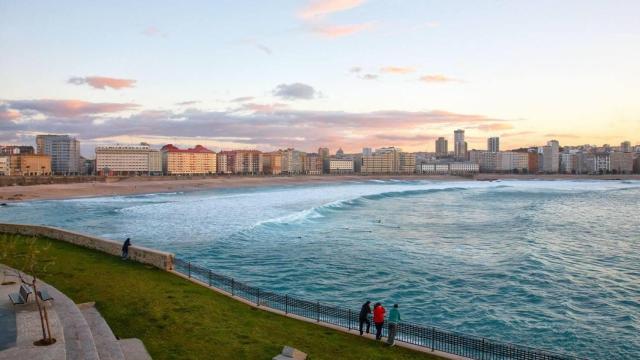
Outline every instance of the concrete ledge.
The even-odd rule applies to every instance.
[[[0,233],[11,234],[16,234],[28,236],[40,236],[71,243],[83,247],[100,251],[112,255],[117,256],[121,255],[122,244],[115,241],[87,235],[58,228],[45,226],[17,224],[0,223]],[[129,259],[138,262],[154,266],[163,270],[169,271],[173,269],[173,263],[174,255],[170,253],[138,246],[131,246],[129,249]]]

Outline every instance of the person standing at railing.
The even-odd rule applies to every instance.
[[[395,338],[397,331],[398,324],[401,320],[400,313],[398,309],[398,304],[394,304],[393,308],[391,310],[388,318],[389,326],[387,342],[390,346],[395,346]]]
[[[369,319],[369,316],[371,313],[370,301],[367,301],[362,305],[361,310],[359,316],[359,329],[361,337],[363,334],[363,326],[366,322],[366,333],[369,334],[370,328],[371,323]]]
[[[124,243],[122,247],[122,260],[127,260],[128,258],[128,251],[131,244],[130,238],[127,238]]]
[[[382,337],[382,332],[384,324],[384,318],[386,310],[385,309],[382,305],[381,303],[377,303],[374,305],[373,314],[373,318],[376,329],[376,340],[380,340]]]

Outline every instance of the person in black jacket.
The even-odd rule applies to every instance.
[[[369,332],[371,323],[369,319],[369,314],[371,314],[370,301],[367,301],[362,305],[361,310],[359,316],[359,327],[360,335],[363,335],[363,326],[366,322],[366,333],[368,334]]]
[[[122,259],[124,260],[128,259],[128,251],[129,247],[131,244],[130,238],[127,238],[124,243],[122,247]]]

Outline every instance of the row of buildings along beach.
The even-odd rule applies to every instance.
[[[365,148],[359,153],[346,153],[339,148],[333,155],[327,147],[320,147],[317,152],[306,152],[291,148],[267,152],[256,150],[227,150],[216,152],[200,145],[190,148],[183,148],[170,144],[157,148],[145,143],[131,145],[121,144],[95,146],[95,159],[83,158],[80,153],[80,141],[69,135],[36,135],[36,147],[29,145],[14,145],[0,146],[0,175],[26,176],[57,175],[146,176],[228,174],[251,175],[310,175],[333,174],[405,174],[464,175],[477,173],[576,174],[623,174],[640,173],[640,145],[632,146],[628,140],[617,146],[598,146],[586,145],[561,147],[559,141],[551,140],[540,146],[501,151],[499,137],[488,137],[486,150],[468,150],[464,129],[454,131],[453,145],[450,151],[448,138],[440,137],[435,141],[435,152],[406,152],[397,147]]]

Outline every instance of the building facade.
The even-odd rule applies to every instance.
[[[273,151],[275,152],[264,153],[262,154],[263,162],[262,160],[263,166],[263,174],[268,175],[280,175],[282,172],[282,151]]]
[[[330,174],[349,174],[354,173],[354,161],[351,159],[341,159],[335,158],[330,160]]]
[[[321,157],[317,154],[310,153],[305,155],[304,160],[304,165],[303,169],[305,174],[312,175],[322,175],[323,162]]]
[[[610,166],[611,172],[618,174],[629,174],[633,173],[633,162],[634,160],[633,153],[629,152],[614,152],[610,154]]]
[[[557,173],[559,170],[560,157],[559,148],[559,142],[555,140],[552,140],[547,143],[547,145],[542,147],[542,160],[543,166],[542,171],[546,173]]]
[[[226,155],[227,168],[228,173],[247,175],[257,175],[262,173],[263,167],[263,153],[257,150],[235,150],[231,151],[223,151],[219,153]]]
[[[499,137],[489,137],[487,141],[487,151],[492,152],[499,152],[500,147],[499,144],[500,140]]]
[[[465,131],[460,129],[454,131],[454,155],[455,159],[460,161],[467,159],[467,144],[465,140]]]
[[[80,174],[80,141],[67,135],[37,135],[36,140],[37,154],[48,155],[51,157],[51,166],[53,174],[66,175],[76,175]]]
[[[214,174],[218,171],[216,166],[217,160],[216,153],[200,145],[196,145],[194,148],[186,149],[181,149],[171,144],[162,147],[162,162],[163,172],[167,175],[197,175]]]
[[[162,174],[162,157],[160,151],[152,149],[146,144],[138,145],[119,145],[97,146],[95,150],[96,156],[96,168],[95,170],[98,175],[121,175],[121,176]]]
[[[447,157],[449,152],[448,149],[448,141],[445,137],[440,137],[436,140],[435,144],[436,150],[436,157]]]

